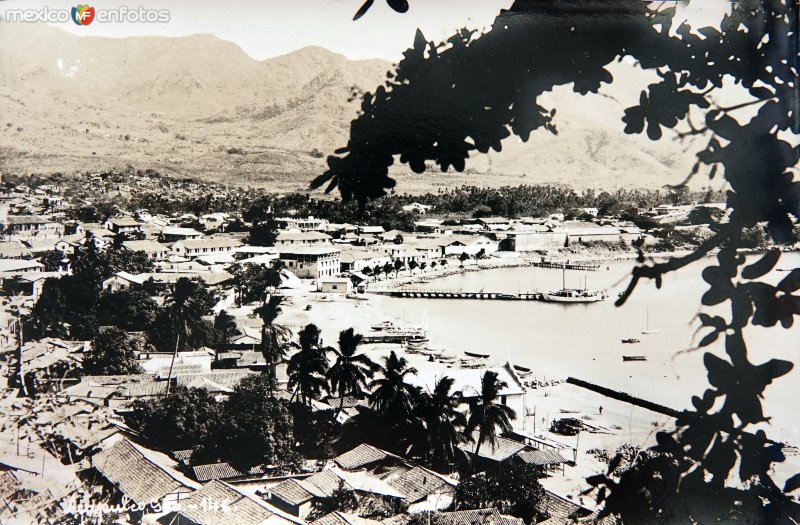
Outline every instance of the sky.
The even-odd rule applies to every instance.
[[[284,54],[309,45],[321,46],[352,59],[380,58],[395,61],[402,59],[402,52],[412,45],[416,29],[420,28],[428,40],[444,40],[460,27],[487,29],[501,9],[509,7],[514,0],[410,0],[410,11],[401,15],[390,9],[384,0],[376,0],[367,14],[354,23],[351,18],[365,0],[229,0],[213,2],[206,0],[80,0],[97,9],[112,9],[124,6],[130,9],[143,8],[154,10],[168,9],[170,21],[162,23],[102,23],[98,20],[86,26],[80,26],[70,21],[52,24],[77,35],[120,37],[147,35],[178,36],[202,33],[210,33],[237,44],[253,58],[260,60]],[[68,10],[78,4],[77,0],[0,0],[0,12],[11,9],[53,9]],[[714,16],[714,6],[726,5],[724,0],[710,1],[692,1],[690,20],[698,22]]]
[[[445,39],[460,27],[487,28],[501,9],[510,6],[513,0],[411,0],[409,13],[401,15],[390,9],[384,0],[377,0],[367,14],[355,23],[351,19],[364,0],[230,0],[213,2],[202,0],[80,0],[99,10],[126,6],[130,8],[169,9],[170,21],[165,23],[102,23],[98,20],[86,26],[79,26],[71,21],[53,24],[74,34],[119,37],[142,35],[176,36],[203,33],[210,33],[238,44],[246,53],[259,60],[287,53],[308,45],[321,46],[352,59],[379,58],[396,61],[402,57],[402,52],[412,45],[416,29],[420,28],[429,40]],[[0,11],[19,8],[34,9],[46,6],[51,9],[70,9],[78,3],[61,0],[1,0]]]

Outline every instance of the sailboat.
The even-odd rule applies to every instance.
[[[643,335],[655,334],[660,332],[660,330],[656,329],[651,329],[649,323],[649,307],[647,307],[646,312],[646,326],[644,330],[642,332]]]
[[[562,289],[543,294],[543,300],[552,302],[571,303],[586,303],[602,301],[606,298],[604,293],[597,291],[591,291],[586,289],[586,282],[583,289],[570,289],[566,288],[566,281],[565,276],[566,268],[562,268]]]

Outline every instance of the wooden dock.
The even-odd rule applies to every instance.
[[[596,271],[600,269],[600,264],[580,263],[571,263],[541,260],[543,261],[529,263],[531,266],[544,268],[561,269],[571,270],[592,271]]]
[[[511,300],[544,301],[544,293],[538,291],[513,293],[489,291],[431,290],[423,289],[403,289],[399,290],[368,291],[371,293],[393,297],[406,298],[445,299],[497,300]]]

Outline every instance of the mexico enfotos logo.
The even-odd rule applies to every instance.
[[[94,22],[99,23],[166,23],[170,21],[170,11],[166,9],[148,9],[142,6],[134,7],[123,6],[111,9],[102,9],[82,4],[70,9],[56,9],[45,6],[37,9],[6,9],[2,16],[2,21],[16,23],[66,23],[71,21],[80,26],[88,26]]]

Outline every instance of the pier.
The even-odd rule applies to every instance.
[[[400,290],[391,290],[369,291],[371,293],[393,297],[406,298],[447,299],[497,300],[514,300],[545,301],[544,293],[538,291],[513,293],[490,291],[432,290],[423,289],[404,289]]]
[[[545,268],[588,271],[596,271],[600,269],[600,264],[580,263],[581,262],[575,263],[559,262],[542,260],[538,262],[531,262],[530,266]]]

